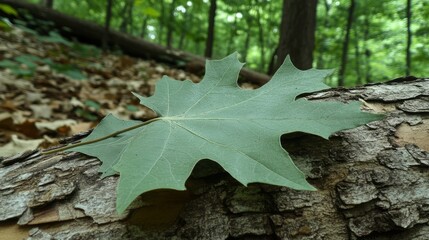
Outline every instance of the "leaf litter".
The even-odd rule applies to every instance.
[[[200,77],[180,69],[176,69],[153,61],[142,60],[119,54],[110,53],[104,54],[94,47],[76,42],[72,42],[52,34],[58,40],[45,39],[16,27],[8,31],[0,31],[0,158],[34,148],[34,139],[39,141],[38,147],[46,147],[57,145],[59,139],[93,128],[105,115],[112,113],[124,119],[146,119],[152,117],[153,113],[145,107],[138,104],[138,100],[131,95],[132,91],[148,95],[153,93],[155,84],[164,74],[181,80],[190,79],[196,82],[200,81]],[[13,143],[17,140],[29,143],[27,148],[11,148],[9,143]]]

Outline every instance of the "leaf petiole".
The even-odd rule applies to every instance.
[[[153,118],[146,121],[130,127],[114,132],[105,136],[88,141],[84,142],[80,142],[75,144],[70,144],[63,147],[58,148],[51,150],[45,151],[41,151],[41,155],[46,155],[64,151],[73,148],[80,146],[86,145],[98,142],[109,138],[114,137],[122,133],[127,132],[132,130],[146,125],[155,121],[160,120],[160,118],[156,117],[157,118]]]

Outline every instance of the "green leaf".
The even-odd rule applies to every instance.
[[[18,12],[12,7],[10,5],[4,4],[0,4],[0,11],[1,11],[7,14],[15,16],[18,16]]]
[[[72,150],[98,157],[104,163],[101,170],[106,176],[116,171],[121,173],[117,191],[117,210],[122,213],[132,201],[143,192],[162,188],[184,190],[186,181],[197,162],[203,159],[211,159],[220,165],[242,184],[258,182],[288,187],[301,190],[316,190],[306,180],[304,175],[294,164],[286,151],[281,147],[280,136],[285,133],[304,132],[327,138],[333,133],[343,129],[352,128],[370,121],[380,119],[380,116],[361,112],[359,103],[319,102],[296,99],[297,95],[329,88],[321,81],[332,71],[311,69],[304,72],[295,68],[288,58],[268,83],[256,90],[246,90],[238,87],[237,80],[239,72],[243,65],[237,59],[236,53],[217,61],[207,61],[205,78],[197,84],[187,80],[182,82],[164,77],[157,83],[154,95],[150,97],[137,96],[142,104],[154,110],[159,116],[147,125],[102,141],[74,148]],[[138,123],[134,121],[118,120],[109,114],[85,141],[89,141]]]
[[[14,68],[19,67],[19,64],[16,62],[6,59],[1,61],[0,62],[0,67],[5,68]]]
[[[52,43],[58,43],[63,44],[70,47],[72,46],[72,44],[71,42],[67,40],[58,33],[53,31],[51,31],[50,33],[49,31],[49,36],[38,36],[38,39],[45,42]]]
[[[50,64],[54,70],[67,76],[73,79],[77,80],[81,80],[86,79],[86,77],[82,71],[74,65],[70,64],[62,64],[52,63],[54,64]]]
[[[84,106],[85,104],[87,107],[94,108],[92,109],[96,111],[100,110],[100,106],[101,107],[99,103],[92,100],[87,100],[84,102]]]
[[[82,117],[86,119],[91,121],[95,121],[98,120],[98,117],[92,113],[88,111],[81,108],[78,108],[74,111],[77,116]]]
[[[126,109],[131,112],[137,112],[139,109],[137,106],[133,105],[126,105]]]
[[[18,56],[14,58],[14,60],[25,65],[29,68],[31,69],[35,69],[37,66],[37,62],[41,60],[39,57],[32,55],[27,54],[23,54],[23,55]]]
[[[152,7],[147,7],[143,8],[143,13],[148,16],[154,18],[158,18],[160,16],[160,12],[155,9]]]
[[[87,145],[79,147],[73,149],[73,151],[78,151],[92,156],[96,156],[100,159],[108,159],[110,160],[104,161],[99,171],[103,173],[102,177],[109,176],[115,174],[116,172],[112,167],[117,161],[113,160],[118,160],[125,149],[131,138],[132,138],[142,129],[134,129],[136,130],[129,131],[118,136],[117,137],[109,138],[103,141],[108,147],[98,144]],[[124,120],[118,119],[111,114],[109,114],[97,126],[97,130],[92,132],[84,141],[90,141],[107,135],[119,129],[122,129],[133,126],[141,122],[138,121]]]

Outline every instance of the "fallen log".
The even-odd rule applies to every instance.
[[[207,160],[199,163],[187,184],[187,191],[158,190],[143,194],[121,215],[115,211],[115,190],[118,179],[117,175],[99,180],[98,170],[100,163],[97,159],[77,153],[64,153],[42,156],[36,151],[12,158],[4,159],[0,162],[0,239],[116,239],[343,239],[426,239],[429,234],[429,79],[406,78],[384,83],[349,89],[333,89],[305,96],[312,101],[346,101],[363,99],[366,110],[385,113],[386,119],[334,134],[329,141],[310,135],[283,136],[282,142],[297,164],[307,174],[309,181],[319,190],[314,192],[292,190],[287,188],[261,184],[252,184],[248,188],[239,184],[215,164]],[[74,141],[82,136],[76,136],[68,141]]]
[[[169,49],[160,45],[152,43],[143,39],[131,36],[111,29],[108,34],[108,44],[119,47],[123,52],[131,56],[157,60],[158,61],[170,63],[187,63],[191,62],[196,65],[205,66],[205,58],[189,53],[173,49]],[[66,15],[54,10],[44,7],[40,5],[32,4],[19,0],[0,0],[0,3],[7,4],[18,9],[24,9],[30,12],[34,17],[51,21],[59,28],[66,27],[71,31],[72,35],[85,42],[90,42],[101,46],[104,34],[104,28],[97,24]],[[270,77],[264,74],[245,68],[243,68],[240,74],[244,81],[250,82],[255,84],[262,85],[268,81]]]

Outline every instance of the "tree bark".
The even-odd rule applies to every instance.
[[[207,37],[205,51],[205,57],[210,58],[212,57],[214,41],[214,37],[215,31],[214,32],[215,24],[216,11],[217,5],[216,0],[210,0],[210,6],[209,13],[208,26]]]
[[[207,160],[198,163],[187,183],[187,191],[160,190],[146,193],[140,196],[124,214],[118,215],[115,210],[115,193],[118,177],[99,178],[98,168],[100,164],[97,159],[73,152],[42,156],[35,151],[0,160],[0,236],[6,236],[10,239],[106,239],[323,239],[333,240],[352,239],[379,239],[383,240],[426,239],[429,233],[429,145],[428,97],[429,79],[404,78],[380,84],[376,84],[350,89],[333,89],[305,96],[310,101],[348,101],[358,99],[365,100],[364,109],[385,114],[385,119],[352,129],[337,132],[328,140],[309,135],[287,135],[282,137],[282,144],[318,191],[299,191],[263,184],[252,184],[248,187],[240,185],[214,163]],[[64,142],[76,141],[83,136],[76,136]]]
[[[283,62],[287,55],[290,55],[292,61],[297,68],[302,69],[309,69],[312,65],[315,40],[316,14],[317,0],[309,0],[305,1],[299,0],[283,0],[282,20],[280,26],[280,37],[276,54],[277,55],[275,64],[273,65],[273,69],[270,69],[269,74],[273,74]]]
[[[338,84],[340,86],[344,86],[345,80],[345,73],[347,64],[348,50],[350,35],[351,28],[354,17],[355,4],[355,0],[351,0],[350,5],[348,11],[348,16],[346,29],[345,36],[343,44],[342,55],[341,63],[339,71]]]
[[[407,6],[406,10],[407,20],[407,36],[406,55],[406,70],[405,72],[406,76],[409,76],[411,71],[411,52],[410,50],[412,41],[411,22],[412,15],[411,4],[411,0],[407,0]]]
[[[127,35],[111,29],[108,34],[108,43],[117,46],[125,53],[135,57],[148,58],[171,64],[186,63],[198,63],[204,70],[205,58],[189,53],[173,49],[168,49],[164,47],[145,40]],[[105,29],[99,25],[59,13],[59,12],[44,8],[34,4],[30,4],[23,1],[15,0],[0,0],[0,3],[4,3],[12,6],[18,9],[25,9],[32,13],[35,17],[49,20],[54,22],[59,28],[66,27],[70,29],[73,36],[84,42],[95,44],[99,45],[102,41],[104,35]],[[269,76],[246,68],[243,68],[240,74],[243,79],[241,80],[261,85],[265,84],[269,80]]]

